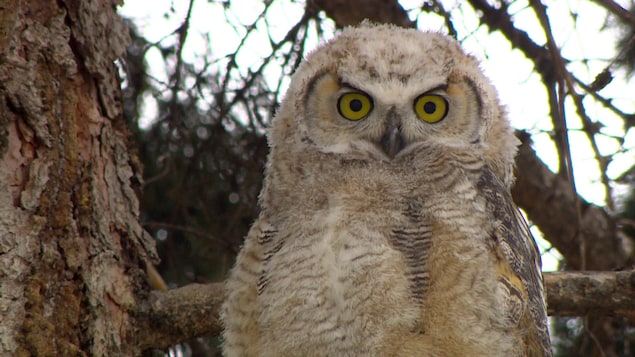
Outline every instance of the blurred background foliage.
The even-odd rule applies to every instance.
[[[623,167],[608,172],[610,163],[620,155],[633,165],[633,138],[635,90],[630,80],[635,72],[635,7],[632,2],[594,1],[568,1],[569,11],[556,16],[547,11],[553,2],[525,1],[359,1],[359,8],[346,1],[238,1],[174,0],[159,10],[168,25],[159,30],[148,31],[152,17],[125,12],[132,40],[126,58],[121,61],[125,115],[134,148],[143,168],[144,181],[141,194],[142,224],[155,237],[162,262],[157,268],[171,288],[194,282],[223,281],[257,212],[257,202],[267,150],[264,133],[281,99],[289,77],[305,54],[320,42],[327,40],[343,25],[356,22],[363,16],[448,33],[463,42],[477,36],[481,39],[505,34],[509,53],[519,49],[534,65],[534,72],[558,71],[554,68],[540,68],[540,52],[533,53],[527,48],[549,49],[549,35],[563,31],[572,37],[576,35],[579,18],[590,8],[579,4],[593,3],[594,17],[601,16],[604,22],[602,30],[616,38],[614,52],[608,53],[586,52],[586,57],[563,61],[564,65],[584,65],[589,75],[586,79],[573,72],[567,72],[573,84],[559,88],[569,102],[550,103],[542,91],[546,125],[536,124],[528,129],[537,143],[547,140],[557,162],[552,169],[566,175],[568,149],[558,144],[558,124],[570,132],[584,132],[595,155],[592,159],[601,170],[591,180],[601,185],[607,194],[598,205],[617,220],[622,241],[630,243],[635,235],[635,169]],[[610,341],[598,341],[585,318],[552,318],[552,332],[558,356],[635,356],[635,330],[632,318],[615,318],[603,326]],[[208,336],[156,354],[210,356],[218,354],[215,337]],[[201,2],[217,12],[208,28],[196,27],[191,21]],[[545,29],[542,40],[528,35],[524,46],[521,37],[527,12],[535,13],[533,26]],[[617,83],[632,91],[622,93],[626,100],[604,96],[601,90]],[[229,53],[215,53],[213,44],[229,40],[238,37]],[[558,105],[570,115],[566,120],[553,114],[553,106]],[[558,259],[562,258],[546,239],[544,249]],[[558,88],[555,80],[542,76],[545,88]],[[480,40],[483,46],[481,56],[486,62],[489,54],[487,40]],[[591,111],[571,104],[580,97]],[[608,138],[613,142],[610,150],[603,149],[602,141]],[[607,111],[612,113],[610,128],[603,116]],[[579,116],[582,124],[571,124],[569,117]],[[247,22],[240,14],[245,12],[255,13]],[[188,51],[186,44],[195,41],[196,51]],[[214,22],[225,21],[221,31]],[[365,12],[374,10],[377,14],[365,16]],[[254,42],[266,50],[254,49]],[[556,262],[562,269],[567,262]]]

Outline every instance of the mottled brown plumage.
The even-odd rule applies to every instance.
[[[227,283],[228,297],[222,310],[224,350],[226,356],[551,356],[538,251],[532,238],[509,193],[517,143],[495,91],[472,57],[465,54],[456,42],[442,35],[381,25],[364,25],[348,29],[309,56],[293,76],[289,89],[268,133],[271,148],[260,203],[261,213],[248,235]]]

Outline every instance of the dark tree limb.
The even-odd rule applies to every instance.
[[[610,12],[616,16],[622,21],[635,29],[635,15],[624,8],[616,2],[611,0],[592,0],[597,4],[605,8]]]
[[[327,16],[333,19],[338,27],[352,26],[358,24],[366,19],[376,22],[385,23],[390,23],[405,27],[415,27],[415,23],[410,20],[407,13],[397,0],[366,0],[360,1],[338,0],[314,0],[309,2],[309,5],[325,12]]]
[[[540,74],[545,82],[549,83],[553,82],[555,68],[549,50],[543,46],[536,44],[531,38],[528,33],[515,27],[507,10],[505,2],[502,2],[500,7],[495,7],[491,5],[485,0],[469,0],[470,5],[477,11],[481,11],[481,22],[493,31],[498,30],[506,37],[513,47],[519,49],[529,58],[533,61],[537,72]]]
[[[531,221],[537,225],[553,245],[563,254],[568,268],[573,269],[580,269],[581,263],[577,228],[576,195],[571,189],[570,183],[564,178],[551,172],[539,158],[531,147],[531,140],[527,133],[519,132],[519,136],[522,142],[516,162],[516,183],[512,190],[513,197],[517,204],[525,210]],[[590,204],[581,199],[582,232],[586,240],[586,261],[588,269],[597,270],[609,270],[625,265],[628,257],[624,251],[622,243],[618,238],[616,221],[601,208]]]

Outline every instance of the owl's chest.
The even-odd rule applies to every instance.
[[[265,340],[274,341],[280,353],[300,348],[306,353],[314,351],[329,355],[345,355],[348,348],[356,353],[366,351],[369,355],[382,341],[382,331],[386,329],[409,329],[415,324],[417,309],[411,297],[409,282],[405,273],[407,269],[399,252],[393,250],[386,238],[386,217],[390,217],[390,212],[383,212],[384,220],[369,213],[354,212],[350,207],[332,207],[326,212],[317,214],[301,223],[278,233],[286,242],[269,260],[265,269],[268,274],[266,287],[259,296],[262,308],[260,320],[264,331],[270,331],[271,336],[265,336]],[[303,345],[294,345],[301,340]]]

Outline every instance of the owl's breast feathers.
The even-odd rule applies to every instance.
[[[235,269],[231,299],[242,299],[254,306],[227,304],[237,314],[248,316],[249,323],[240,328],[252,335],[239,343],[249,344],[249,339],[275,340],[281,354],[297,348],[301,351],[318,350],[347,354],[355,351],[375,355],[373,347],[381,344],[381,334],[373,333],[383,325],[390,324],[394,330],[406,329],[431,339],[429,351],[435,351],[435,344],[446,346],[455,343],[455,347],[438,349],[449,355],[459,355],[470,348],[460,342],[461,334],[449,333],[438,323],[449,313],[454,321],[441,322],[450,326],[463,316],[483,321],[500,315],[501,336],[513,332],[525,347],[522,356],[551,356],[538,250],[508,191],[497,177],[472,154],[453,156],[447,152],[426,163],[431,171],[426,180],[437,180],[435,187],[442,187],[443,193],[428,191],[427,183],[419,181],[419,189],[412,181],[408,190],[396,189],[392,200],[384,199],[390,195],[389,180],[380,185],[377,179],[361,180],[377,172],[378,168],[347,164],[352,171],[338,179],[346,190],[330,185],[331,198],[317,201],[331,202],[317,210],[307,202],[288,208],[286,219],[274,218],[264,211],[250,234]],[[483,215],[492,218],[488,221],[466,216],[475,202],[485,202]],[[448,300],[448,294],[462,283],[465,289],[460,299]],[[475,303],[488,305],[500,312],[469,311]],[[458,231],[450,226],[439,233],[438,221],[445,225],[462,221]],[[479,230],[483,239],[481,248],[470,236]],[[499,285],[470,288],[469,283]],[[356,177],[354,190],[345,177]],[[435,310],[432,322],[426,322],[431,308]],[[494,273],[483,271],[491,261]],[[471,203],[464,207],[459,204],[464,198]],[[373,198],[367,198],[379,190],[385,190]],[[450,207],[442,207],[443,201],[452,202]],[[408,179],[402,177],[401,184],[408,186]],[[435,153],[435,148],[427,148],[427,154]],[[503,292],[496,298],[490,291]],[[445,308],[437,306],[442,301],[448,304]],[[450,255],[437,252],[445,249]],[[267,326],[277,326],[275,332]],[[459,239],[463,242],[445,243]],[[481,228],[474,226],[480,220]],[[431,177],[433,171],[439,178]]]

